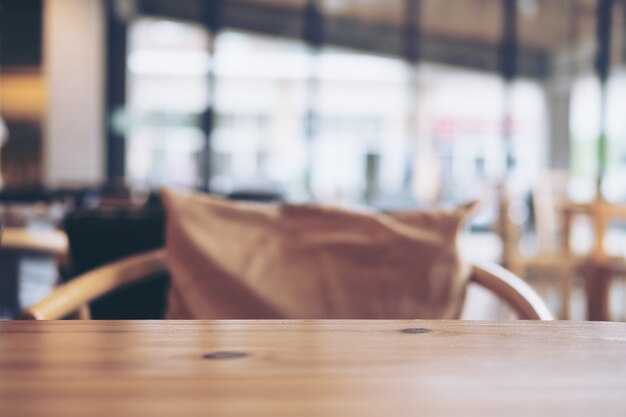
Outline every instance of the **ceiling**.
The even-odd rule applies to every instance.
[[[589,39],[593,39],[595,32],[595,17],[597,0],[518,0],[518,11],[519,21],[518,36],[521,47],[546,52]],[[502,0],[421,0],[421,30],[424,34],[494,45],[500,44],[502,29]],[[405,0],[318,0],[325,16],[356,20],[376,25],[381,25],[400,29],[405,22]],[[303,8],[307,0],[248,0],[249,2],[272,6],[279,6],[297,9]],[[617,5],[614,15],[615,26],[619,28],[623,26],[624,13],[620,13],[622,4],[616,1]]]
[[[500,71],[499,47],[503,38],[503,0],[316,0],[324,18],[322,39],[326,44],[400,57],[406,52],[403,31],[407,24],[407,1],[418,1],[421,6],[419,15],[419,57],[433,62],[490,71]],[[568,68],[590,68],[594,60],[596,32],[596,6],[599,0],[517,0],[518,21],[518,73],[522,76],[545,78],[551,73],[556,56],[561,63],[565,54]],[[302,38],[304,9],[310,0],[223,0],[222,27],[290,38]],[[142,13],[203,22],[207,0],[192,0],[176,2],[169,0],[137,0]],[[615,0],[613,23],[614,29],[613,62],[626,62],[626,37],[624,32],[625,0]],[[556,54],[566,50],[576,53]]]

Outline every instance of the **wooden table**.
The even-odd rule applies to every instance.
[[[22,308],[26,307],[34,296],[36,301],[40,299],[39,295],[48,293],[56,285],[57,267],[62,267],[66,265],[69,245],[67,235],[58,229],[48,228],[5,227],[0,236],[0,317],[14,318]],[[52,281],[48,275],[24,273],[26,271],[32,271],[34,267],[39,273],[42,258],[44,263],[49,263],[53,272]],[[24,288],[30,285],[30,291],[21,291],[20,287]],[[19,294],[26,292],[26,297]]]
[[[2,232],[0,240],[0,248],[7,250],[16,250],[25,251],[46,253],[57,256],[67,256],[68,248],[68,240],[65,233],[56,229],[44,229],[11,227],[6,227]]]
[[[361,321],[155,321],[95,322],[66,321],[62,322],[0,322],[0,416],[60,416],[310,416],[621,416],[626,416],[626,324],[577,322]]]

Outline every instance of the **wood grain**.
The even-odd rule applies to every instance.
[[[182,321],[114,322],[88,321],[34,322],[0,322],[0,415],[15,417],[46,416],[258,416],[396,416],[400,415],[451,416],[561,416],[626,416],[626,323],[407,321]]]

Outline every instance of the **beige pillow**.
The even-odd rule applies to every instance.
[[[391,215],[354,212],[336,208],[315,206],[273,205],[234,202],[198,194],[186,194],[166,190],[162,193],[167,212],[166,250],[172,279],[167,317],[174,319],[311,318],[375,318],[379,319],[422,318],[459,318],[470,270],[461,260],[457,248],[457,236],[471,208],[466,206],[451,212],[410,212]]]

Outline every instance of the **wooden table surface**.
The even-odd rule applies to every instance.
[[[626,324],[574,322],[357,321],[136,321],[112,322],[67,321],[61,322],[0,322],[0,417],[44,416],[328,416],[626,416]]]

